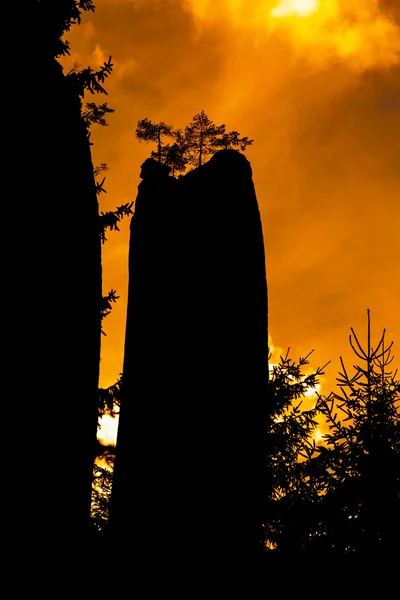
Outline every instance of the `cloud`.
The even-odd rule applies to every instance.
[[[256,43],[275,37],[288,41],[298,58],[305,59],[316,67],[323,68],[329,63],[341,61],[354,70],[361,71],[374,66],[390,66],[398,63],[400,56],[400,30],[396,22],[398,11],[394,6],[394,2],[378,2],[378,0],[338,0],[269,0],[265,2],[252,2],[248,0],[233,0],[223,2],[219,0],[184,0],[184,6],[190,7],[198,27],[204,28],[208,23],[227,22],[235,32],[246,30]]]
[[[350,326],[364,332],[366,308],[371,307],[374,331],[388,327],[391,339],[400,339],[400,324],[397,305],[400,276],[398,229],[400,218],[400,86],[398,2],[363,0],[331,1],[336,13],[323,8],[307,17],[271,18],[278,1],[123,0],[97,0],[95,14],[87,14],[83,23],[69,32],[72,54],[70,61],[86,66],[112,54],[115,69],[106,83],[108,97],[89,100],[105,101],[116,110],[109,118],[110,127],[92,130],[94,163],[108,162],[106,193],[100,198],[103,211],[135,199],[140,165],[152,148],[135,140],[134,130],[138,119],[163,120],[181,128],[203,108],[213,121],[255,139],[247,154],[251,162],[264,230],[270,307],[269,318],[271,335],[284,349],[290,346],[297,357],[315,347],[315,361],[320,364],[333,360],[326,373],[332,389],[340,355],[353,359],[346,343]],[[107,337],[103,339],[102,377],[113,384],[121,370],[125,321],[129,228],[127,223],[103,248],[104,290],[115,289],[121,297],[106,323]]]

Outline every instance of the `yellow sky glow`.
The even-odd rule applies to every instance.
[[[269,296],[269,329],[284,355],[288,346],[294,359],[308,354],[313,347],[312,367],[331,362],[321,383],[323,395],[335,389],[340,355],[350,370],[355,359],[347,340],[351,326],[365,343],[367,307],[371,309],[374,341],[387,328],[387,341],[395,341],[395,365],[399,366],[400,321],[398,307],[400,272],[399,251],[400,193],[399,162],[400,150],[400,18],[397,0],[320,0],[312,3],[277,0],[96,0],[96,12],[86,14],[80,26],[73,27],[67,36],[71,44],[71,56],[64,58],[64,66],[97,67],[111,55],[115,69],[105,85],[108,97],[87,97],[85,101],[107,102],[116,111],[108,119],[110,127],[93,127],[91,139],[94,164],[108,163],[104,193],[99,198],[101,211],[111,210],[136,198],[140,166],[153,148],[135,140],[136,121],[146,117],[184,128],[202,108],[214,122],[256,140],[246,153],[251,163],[264,232]],[[129,223],[126,219],[118,232],[110,232],[103,248],[103,292],[116,289],[120,298],[103,324],[108,337],[102,337],[101,388],[114,384],[122,370],[127,299]],[[115,421],[106,418],[100,437],[114,438]],[[286,14],[297,7],[297,13]]]
[[[274,35],[282,35],[293,45],[294,51],[304,59],[323,68],[335,61],[344,61],[349,68],[359,71],[375,65],[390,66],[398,63],[400,52],[400,41],[399,28],[389,16],[379,11],[379,0],[265,0],[261,2],[249,0],[212,0],[186,0],[185,4],[194,14],[200,28],[210,22],[217,23],[226,21],[239,32],[247,30],[253,31],[254,43],[260,44],[263,38],[271,40]]]
[[[101,443],[106,446],[111,445],[115,445],[116,441],[118,425],[118,417],[114,418],[107,414],[106,414],[99,420],[100,426],[97,436]]]
[[[319,4],[319,0],[282,0],[271,12],[271,16],[276,17],[285,17],[295,15],[299,17],[305,17],[313,13],[318,10]]]

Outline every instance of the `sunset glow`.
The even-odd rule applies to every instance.
[[[288,16],[295,15],[299,17],[305,17],[313,13],[318,9],[319,5],[319,0],[281,0],[281,2],[272,10],[271,15],[274,17],[284,17]]]
[[[362,0],[358,2],[340,2],[336,0],[283,0],[270,13],[275,22],[272,26],[276,30],[282,30],[294,46],[297,53],[310,52],[310,59],[322,66],[333,60],[342,60],[349,68],[363,70],[377,64],[388,66],[398,62],[400,54],[400,40],[399,29],[391,19],[379,12],[375,0]]]
[[[115,445],[116,441],[118,425],[118,417],[114,418],[107,414],[106,414],[99,420],[100,426],[98,432],[98,438],[102,444],[106,446],[111,445]]]
[[[371,307],[374,332],[387,327],[389,339],[400,340],[400,323],[397,311],[400,275],[397,249],[400,183],[398,173],[400,112],[399,108],[400,22],[395,2],[388,0],[388,11],[376,0],[325,0],[302,2],[270,0],[179,0],[166,3],[155,0],[97,0],[95,14],[88,13],[80,25],[68,34],[72,56],[64,58],[67,70],[71,64],[97,67],[112,54],[115,67],[106,85],[108,96],[104,98],[116,112],[108,118],[109,127],[92,127],[93,163],[108,163],[104,193],[99,198],[101,211],[135,200],[141,164],[154,148],[136,141],[134,131],[138,119],[162,120],[183,128],[197,111],[204,109],[211,119],[256,140],[248,151],[264,228],[269,294],[269,334],[281,347],[275,354],[290,352],[295,360],[315,348],[312,367],[331,361],[322,384],[323,395],[335,388],[340,356],[352,361],[346,337],[351,326],[363,333],[366,308]],[[126,316],[129,220],[121,224],[121,232],[111,232],[103,249],[103,290],[116,289],[120,298],[103,324],[108,337],[102,337],[101,387],[112,385],[121,374]],[[115,423],[109,421],[98,435],[114,439]],[[304,15],[284,13],[296,7]]]
[[[231,0],[227,3],[219,0],[187,0],[184,5],[194,13],[200,32],[208,23],[227,22],[238,32],[248,32],[253,38],[255,44],[260,45],[263,39],[271,43],[274,35],[282,36],[288,43],[292,44],[295,54],[321,68],[338,60],[343,61],[348,68],[359,71],[378,65],[387,67],[398,63],[400,52],[400,30],[391,16],[380,11],[378,0],[290,0],[257,2],[250,0]]]
[[[324,435],[319,428],[316,428],[314,431],[314,433],[313,437],[317,445],[323,439]]]

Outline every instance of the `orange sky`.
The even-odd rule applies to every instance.
[[[256,140],[246,153],[251,162],[264,229],[269,295],[270,336],[277,348],[291,347],[295,358],[314,349],[313,367],[332,361],[327,370],[325,392],[333,387],[341,354],[351,366],[354,361],[347,342],[351,325],[365,340],[367,307],[371,309],[374,340],[387,327],[387,341],[395,340],[395,364],[400,364],[400,318],[398,306],[400,287],[400,15],[398,0],[214,0],[96,0],[96,12],[84,16],[83,23],[68,34],[72,51],[65,64],[96,67],[112,54],[115,69],[106,84],[108,97],[88,97],[88,101],[108,102],[115,110],[107,128],[94,128],[92,134],[94,163],[108,162],[107,195],[100,196],[102,211],[135,199],[141,163],[153,147],[138,143],[134,134],[137,121],[145,117],[183,127],[203,108],[211,119]],[[108,336],[102,339],[101,386],[113,384],[122,368],[126,304],[129,225],[127,220],[119,233],[111,232],[103,249],[104,291],[116,289],[120,299],[104,324]]]

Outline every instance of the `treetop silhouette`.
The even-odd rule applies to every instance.
[[[151,152],[151,157],[170,167],[172,176],[185,171],[188,165],[195,167],[203,165],[205,159],[222,149],[238,148],[243,152],[254,142],[246,136],[241,138],[238,131],[226,132],[225,124],[217,125],[211,121],[203,110],[193,116],[193,120],[183,129],[173,129],[172,125],[167,124],[163,121],[155,124],[147,118],[138,121],[135,133],[139,141],[157,143],[157,150]],[[163,138],[171,138],[174,143],[165,143]]]
[[[395,549],[400,531],[399,517],[400,501],[400,386],[396,371],[390,371],[392,343],[385,347],[385,329],[375,349],[371,344],[370,314],[368,310],[367,345],[363,348],[353,328],[349,337],[350,344],[360,363],[354,366],[355,373],[351,375],[340,358],[342,369],[337,379],[340,392],[331,392],[328,396],[318,395],[314,409],[301,413],[294,404],[303,393],[299,380],[299,372],[284,358],[275,369],[271,379],[270,392],[279,413],[272,415],[269,431],[270,458],[273,489],[271,495],[266,526],[266,538],[271,559],[302,561],[315,557],[320,558],[376,560],[389,559]],[[322,416],[328,429],[318,446],[310,436],[318,415]]]
[[[157,151],[154,156],[161,162],[162,160],[162,136],[174,137],[172,126],[165,123],[164,121],[155,124],[146,118],[138,122],[136,130],[136,135],[138,139],[147,142],[157,142]]]
[[[201,166],[206,157],[215,153],[221,147],[218,142],[225,133],[225,125],[216,125],[208,117],[203,110],[194,116],[192,122],[185,127],[184,134],[187,144],[190,163],[197,166]]]

